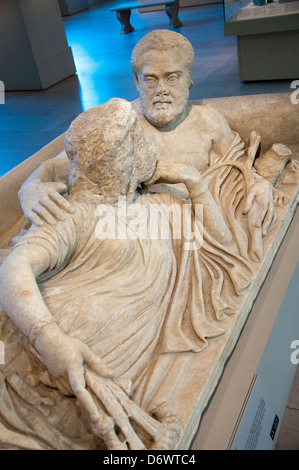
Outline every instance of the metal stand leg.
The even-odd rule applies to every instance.
[[[116,15],[122,26],[121,33],[129,33],[133,31],[134,31],[134,29],[132,25],[130,23],[131,10],[129,9],[127,10],[123,10],[119,11],[119,9],[116,13]]]
[[[170,28],[174,28],[174,29],[179,27],[182,26],[182,22],[180,21],[178,17],[179,5],[179,1],[178,1],[173,4],[167,5],[166,3],[165,8],[166,12],[170,20],[169,25]]]

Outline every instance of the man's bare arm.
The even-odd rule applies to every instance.
[[[224,156],[228,150],[232,143],[234,138],[234,134],[229,124],[224,116],[219,112],[215,109],[211,109],[209,114],[210,122],[209,124],[211,129],[211,135],[213,143],[212,148],[213,152],[214,152],[220,156]]]
[[[163,182],[172,184],[181,183],[185,184],[189,193],[193,208],[195,209],[196,204],[201,204],[203,207],[203,216],[205,223],[205,228],[214,239],[223,244],[227,244],[232,241],[232,237],[221,212],[209,190],[202,178],[199,171],[192,167],[182,164],[171,164],[164,162],[158,162],[155,173],[151,179],[145,184],[148,185],[158,182]]]
[[[73,209],[70,203],[62,196],[67,192],[67,188],[69,175],[69,168],[67,155],[63,152],[56,157],[48,160],[38,167],[22,185],[18,194],[23,211],[27,219],[36,225],[42,225],[45,221],[52,224],[59,220],[65,219],[65,211],[72,213]]]

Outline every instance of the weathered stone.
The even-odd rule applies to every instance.
[[[168,31],[147,34],[132,54],[138,60],[132,69],[141,98],[132,104],[116,98],[79,116],[72,124],[65,137],[66,152],[42,165],[23,185],[20,196],[24,212],[34,225],[16,240],[14,248],[6,247],[0,272],[0,298],[3,309],[0,326],[3,338],[7,338],[6,363],[1,369],[0,438],[3,448],[54,449],[175,449],[190,443],[190,426],[197,420],[216,386],[226,361],[236,342],[296,208],[298,193],[298,164],[284,145],[272,142],[269,149],[262,149],[262,137],[251,129],[246,143],[220,113],[211,107],[188,103],[188,92],[191,86],[192,46],[179,35]],[[58,193],[67,190],[64,199]]]

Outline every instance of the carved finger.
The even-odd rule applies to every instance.
[[[56,221],[52,215],[48,212],[48,210],[41,205],[40,204],[38,205],[33,206],[33,211],[40,216],[47,222],[52,225],[56,223]]]
[[[281,191],[276,190],[275,192],[274,190],[273,196],[274,204],[277,206],[281,207],[281,206],[286,204],[290,201],[290,197],[286,194]]]
[[[44,225],[44,223],[41,219],[35,212],[31,211],[27,213],[26,217],[35,225],[40,227]]]
[[[274,204],[270,203],[265,217],[262,224],[262,232],[263,236],[266,236],[273,222],[275,214],[275,211]]]
[[[261,226],[264,220],[267,213],[267,204],[263,203],[265,202],[258,201],[257,207],[255,211],[254,220],[254,224],[257,228]]]
[[[293,160],[287,165],[287,169],[291,172],[295,172],[298,171],[299,165],[299,161],[295,160]]]
[[[113,381],[106,383],[107,387],[118,401],[127,416],[137,424],[150,435],[150,436],[155,439],[161,431],[161,426],[160,422],[155,419],[137,405],[134,401],[130,400],[124,391],[120,388],[119,388],[118,384]]]
[[[125,392],[128,397],[130,397],[132,396],[134,391],[132,381],[128,379],[125,379],[119,378],[114,380],[115,384],[116,384]]]
[[[133,420],[153,438],[156,438],[160,431],[161,427],[160,423],[141,408],[133,401],[128,399],[126,395],[122,391],[118,389],[117,385],[113,382],[108,384],[108,387],[114,392],[126,413],[129,417]]]
[[[66,219],[66,215],[64,211],[59,208],[49,197],[42,197],[40,201],[47,211],[57,219],[60,220],[64,220]]]
[[[270,229],[274,219],[274,213],[270,208],[267,213],[262,225],[262,235],[265,236],[266,236]]]
[[[66,193],[67,189],[67,185],[61,182],[53,182],[52,184],[51,182],[51,187],[57,192],[61,194]]]
[[[113,378],[114,376],[114,372],[111,368],[107,367],[99,357],[87,346],[83,344],[82,346],[83,348],[82,352],[84,361],[89,368],[98,374],[103,377],[109,378]]]
[[[112,416],[115,423],[119,428],[130,450],[145,450],[145,445],[136,434],[129,420],[129,416],[127,415],[117,399],[108,387],[104,387],[100,392],[100,399],[108,413]]]
[[[145,446],[136,434],[129,420],[129,416],[125,412],[119,401],[113,392],[107,385],[107,379],[98,378],[90,371],[86,371],[86,382],[92,391],[98,398],[107,412],[113,419],[114,423],[118,426],[126,442],[129,449],[134,450],[144,450]],[[124,393],[119,387],[117,392]]]
[[[104,410],[100,407],[98,401],[97,404],[88,390],[87,391],[83,374],[78,374],[78,369],[68,372],[69,379],[73,392],[89,415],[91,422],[91,428],[95,434],[104,440],[109,449],[114,450],[123,450],[128,448],[124,444],[120,442],[116,434],[114,420],[104,412]],[[82,364],[81,373],[84,369]]]
[[[250,257],[258,262],[261,262],[263,258],[263,247],[262,236],[260,228],[257,228],[252,225],[250,227],[249,225],[250,241]]]
[[[49,194],[52,200],[58,204],[65,210],[70,213],[73,213],[75,209],[74,208],[67,199],[58,192],[53,188],[51,192]]]
[[[96,404],[90,394],[85,387],[86,386],[84,378],[84,368],[79,366],[80,368],[78,373],[78,368],[68,371],[68,377],[71,388],[74,394],[78,399],[90,416],[92,422],[96,422],[100,419],[101,415]]]
[[[275,192],[274,192],[273,196],[273,200],[275,205],[281,206],[281,200],[279,195]]]
[[[284,193],[281,197],[282,204],[285,205],[290,201],[290,199],[289,195],[285,194]]]

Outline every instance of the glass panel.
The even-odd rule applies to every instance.
[[[235,21],[269,17],[299,13],[299,0],[275,0],[270,2],[266,0],[224,0],[224,21],[227,22],[231,20]]]

